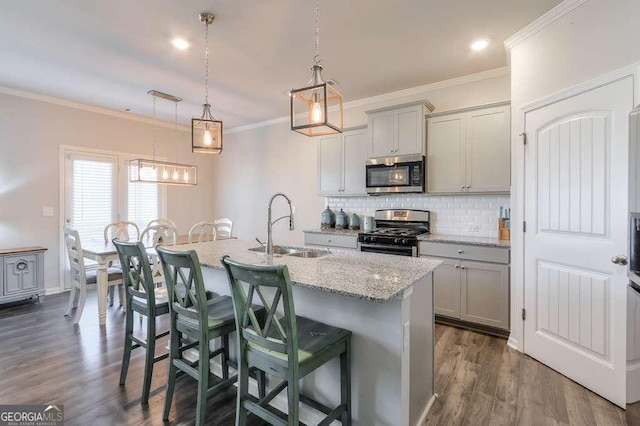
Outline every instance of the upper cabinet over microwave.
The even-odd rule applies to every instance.
[[[409,155],[425,155],[426,143],[425,115],[435,109],[427,100],[403,105],[367,111],[368,119],[368,129],[367,152],[368,158],[391,157]]]

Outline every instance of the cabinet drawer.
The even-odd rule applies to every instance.
[[[3,294],[6,296],[28,290],[36,289],[38,285],[38,255],[34,253],[28,254],[5,256],[3,264],[4,268],[3,279]]]
[[[356,249],[357,247],[357,235],[343,235],[329,234],[309,233],[305,233],[305,245],[318,245],[343,248]]]
[[[509,257],[509,248],[484,247],[471,245],[422,241],[419,246],[419,254],[422,256],[431,256],[473,260],[498,263],[508,264],[510,260]]]

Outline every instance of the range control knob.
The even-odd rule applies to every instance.
[[[394,244],[399,244],[401,243],[401,239],[399,238],[395,238],[394,240]]]
[[[371,238],[370,236],[370,242],[374,243],[375,241],[376,243],[377,238],[372,236]]]
[[[404,238],[406,239],[402,239],[401,243],[406,245],[408,243],[408,239]]]
[[[369,237],[367,236],[363,236],[363,240],[364,242],[368,242],[369,241]]]

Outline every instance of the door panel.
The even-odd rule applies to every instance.
[[[339,195],[342,188],[342,136],[339,134],[329,137],[324,137],[320,139],[319,144],[319,194],[324,195]]]
[[[368,153],[368,158],[385,157],[392,155],[395,149],[394,136],[394,114],[390,111],[384,111],[386,112],[375,113],[370,115],[368,121],[369,134]]]
[[[510,105],[469,112],[466,118],[466,183],[469,187],[467,192],[510,192]]]
[[[528,112],[525,116],[527,143],[525,150],[525,218],[528,230],[524,235],[525,305],[528,315],[524,325],[524,351],[528,354],[620,406],[625,405],[626,359],[626,267],[611,263],[611,256],[627,253],[628,169],[629,136],[628,115],[633,105],[633,82],[630,77]]]
[[[435,258],[443,262],[434,272],[434,306],[436,314],[460,319],[460,261],[455,259]]]
[[[403,109],[396,112],[396,118],[397,122],[396,127],[397,136],[395,149],[397,155],[423,154],[425,141],[424,138],[424,117],[423,112],[424,110],[422,106],[414,106],[414,107]]]
[[[509,329],[509,267],[505,265],[499,265],[488,263],[461,261],[461,310],[460,319],[502,329]]]
[[[465,184],[464,156],[465,126],[465,114],[456,114],[443,117],[429,118],[428,127],[427,158],[427,193],[443,193],[462,192]]]
[[[366,172],[365,168],[366,160],[366,150],[367,132],[365,128],[360,130],[348,131],[343,133],[344,153],[344,174],[343,191],[342,195],[366,195]]]

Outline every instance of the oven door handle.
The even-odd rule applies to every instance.
[[[407,247],[408,246],[401,247],[397,247],[388,245],[376,244],[366,244],[360,243],[360,249],[362,252],[362,248],[370,248],[378,250],[382,250],[390,252],[395,251],[399,253],[405,252],[409,249],[411,249],[412,257],[417,257],[417,246]],[[388,254],[393,254],[392,252]]]

